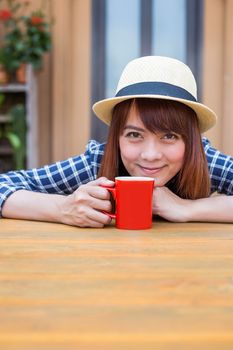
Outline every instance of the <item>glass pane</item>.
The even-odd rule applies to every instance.
[[[123,68],[130,60],[139,56],[140,52],[140,0],[106,0],[106,74],[106,97],[112,97],[115,93],[116,87]]]
[[[186,0],[153,0],[153,25],[152,54],[167,56],[172,57],[179,59],[184,62],[186,62]]]

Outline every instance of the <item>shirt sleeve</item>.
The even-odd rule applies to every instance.
[[[4,174],[0,174],[0,216],[1,214],[2,208],[7,198],[14,192],[22,189],[37,192],[56,194],[69,194],[76,190],[81,185],[96,179],[104,151],[104,144],[100,144],[92,139],[87,145],[85,153],[56,163],[39,168],[29,169],[31,170],[11,171]]]
[[[203,144],[208,164],[211,182],[211,192],[216,192],[229,195],[233,195],[233,157],[224,154],[215,149],[206,138],[203,138]]]

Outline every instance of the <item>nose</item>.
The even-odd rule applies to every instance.
[[[144,147],[141,153],[141,157],[143,160],[152,161],[156,160],[160,160],[163,156],[162,150],[158,142],[148,142]]]

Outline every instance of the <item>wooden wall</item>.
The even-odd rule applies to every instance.
[[[40,102],[39,106],[41,122],[41,127],[39,131],[41,140],[40,159],[40,164],[58,160],[83,152],[86,144],[89,138],[90,122],[90,84],[91,74],[90,59],[91,39],[90,35],[91,29],[91,0],[50,0],[49,16],[51,17],[54,23],[52,27],[53,39],[53,48],[51,54],[45,58],[44,70],[38,74]]]
[[[89,137],[90,128],[91,52],[91,0],[50,0],[49,14],[54,18],[53,33],[53,49],[51,54],[46,57],[44,69],[38,76],[40,93],[40,114],[41,126],[39,133],[41,141],[40,150],[40,164],[61,159],[82,152]],[[207,135],[215,146],[225,152],[233,155],[233,64],[233,22],[230,17],[233,12],[233,0],[205,0],[204,23],[203,77],[203,102],[215,110],[218,116],[218,123]]]
[[[91,41],[90,32],[91,28],[90,21],[91,12],[89,0],[53,0],[53,17],[55,18],[54,33],[53,65],[52,69],[53,75],[53,95],[52,104],[53,108],[52,151],[52,159],[59,159],[82,152],[89,136],[90,123],[89,119],[90,113],[90,46]]]
[[[232,19],[233,9],[233,0],[225,0],[224,2],[225,6],[224,11],[225,16],[224,17],[224,32],[224,57],[223,64],[224,68],[223,73],[223,92],[224,90],[223,99],[223,111],[222,134],[222,146],[225,151],[233,156],[233,23]]]
[[[215,146],[224,152],[233,155],[233,64],[233,23],[232,19],[233,7],[233,0],[205,0],[204,25],[204,44],[203,67],[203,80],[204,84],[203,93],[203,101],[217,113],[218,117],[217,125],[211,130],[207,134]]]

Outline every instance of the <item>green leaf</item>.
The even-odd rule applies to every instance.
[[[16,150],[20,148],[21,144],[19,137],[15,134],[11,132],[7,132],[5,136],[6,136],[6,137],[9,141],[12,147]]]
[[[5,97],[4,94],[1,93],[0,96],[0,107],[4,101]]]

